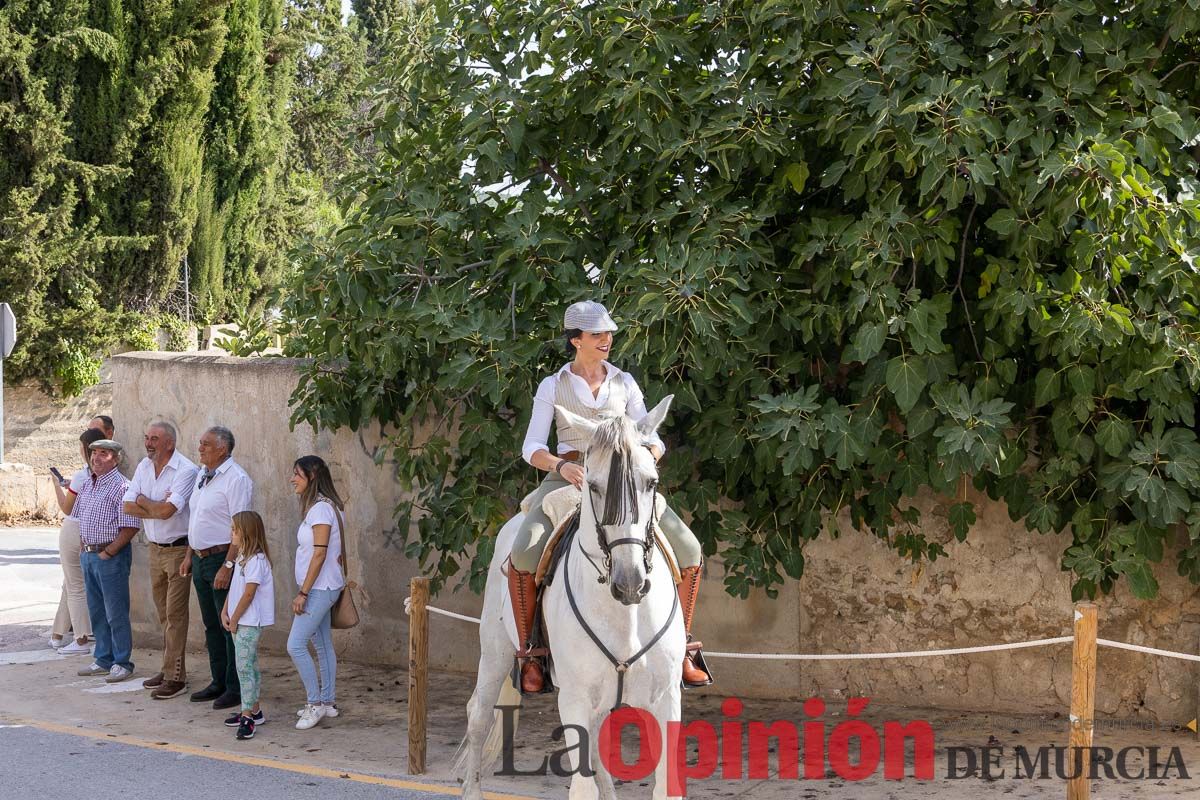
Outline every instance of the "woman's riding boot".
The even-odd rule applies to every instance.
[[[681,568],[681,581],[678,587],[678,591],[688,642],[692,641],[691,630],[694,610],[697,600],[701,574],[701,566]],[[708,672],[698,649],[693,650],[689,648],[685,655],[682,667],[682,679],[684,686],[693,688],[708,685],[713,682]]]
[[[521,649],[517,654],[520,659],[520,689],[523,694],[535,694],[543,691],[545,680],[542,665],[537,657],[523,657],[531,647],[531,639],[536,610],[536,584],[534,574],[516,569],[509,561],[507,575],[511,601]]]

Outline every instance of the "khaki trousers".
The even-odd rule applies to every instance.
[[[66,517],[60,529],[59,544],[60,563],[65,576],[59,606],[52,628],[52,636],[68,639],[68,631],[73,631],[72,638],[76,640],[93,635],[80,558],[81,543],[79,521],[72,517]]]
[[[179,570],[188,547],[184,546],[164,547],[149,542],[149,563],[153,598],[164,637],[162,670],[165,681],[186,682],[185,654],[188,628],[191,578],[179,576]]]

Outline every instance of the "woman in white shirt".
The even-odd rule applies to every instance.
[[[65,518],[60,529],[59,542],[60,562],[64,576],[59,607],[53,624],[50,645],[66,655],[91,653],[90,639],[92,629],[80,559],[81,539],[79,521],[71,515],[78,492],[91,474],[87,466],[77,470],[69,480],[54,481],[57,502]],[[87,463],[89,445],[105,438],[104,432],[94,429],[87,429],[79,437],[83,462]],[[74,631],[74,641],[67,642],[68,629]]]
[[[556,404],[590,420],[623,413],[636,423],[648,413],[644,397],[634,378],[607,361],[617,326],[603,305],[590,300],[569,305],[564,317],[564,334],[571,361],[539,384],[522,452],[525,461],[548,474],[531,497],[529,510],[515,539],[508,567],[508,583],[521,646],[520,688],[524,694],[547,690],[542,661],[527,656],[536,612],[535,571],[552,529],[541,503],[546,494],[570,484],[581,488],[585,471],[579,461],[588,436],[572,428],[555,410]],[[703,551],[694,534],[669,507],[659,519],[659,527],[670,542],[678,560],[683,579],[678,588],[685,624],[689,635],[698,592]],[[713,682],[700,659],[688,653],[683,664],[683,681],[686,686],[703,686]],[[665,446],[656,435],[649,448],[656,461],[662,457]],[[553,422],[557,443],[553,452],[548,443]]]
[[[341,519],[343,504],[333,484],[328,467],[320,457],[311,455],[300,458],[294,463],[291,483],[300,499],[301,512],[304,517],[298,530],[295,575],[298,592],[291,605],[295,615],[288,641],[288,650],[299,672],[307,694],[306,706],[300,710],[296,728],[304,730],[314,727],[323,717],[336,717],[338,713],[335,703],[336,661],[331,632],[331,612],[345,584],[341,563],[343,541]],[[321,675],[307,647],[310,641],[314,644]]]

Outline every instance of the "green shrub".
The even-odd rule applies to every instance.
[[[1195,434],[1195,396],[1200,387],[1200,213],[1196,161],[1200,13],[1194,2],[900,2],[872,5],[806,0],[493,3],[442,0],[405,22],[375,73],[375,159],[346,183],[347,222],[333,238],[307,247],[287,310],[298,349],[317,356],[296,394],[296,418],[331,427],[379,422],[396,426],[387,454],[417,499],[396,510],[399,531],[420,518],[407,551],[453,576],[469,547],[477,544],[476,585],[495,530],[539,477],[519,460],[520,443],[537,379],[562,363],[548,350],[567,302],[590,296],[608,303],[622,323],[615,359],[639,378],[650,402],[674,393],[663,485],[712,553],[721,548],[733,594],[802,576],[805,546],[840,516],[912,560],[941,557],[947,550],[911,502],[924,489],[946,496],[952,536],[965,539],[976,519],[969,484],[1001,501],[1032,531],[1072,531],[1062,564],[1074,572],[1076,597],[1108,591],[1122,575],[1141,598],[1158,590],[1149,566],[1173,546],[1181,573],[1200,582],[1200,447]]]

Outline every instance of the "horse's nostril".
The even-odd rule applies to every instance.
[[[640,593],[640,597],[644,597],[650,592],[651,584],[650,579],[647,578],[644,582],[641,588]]]

